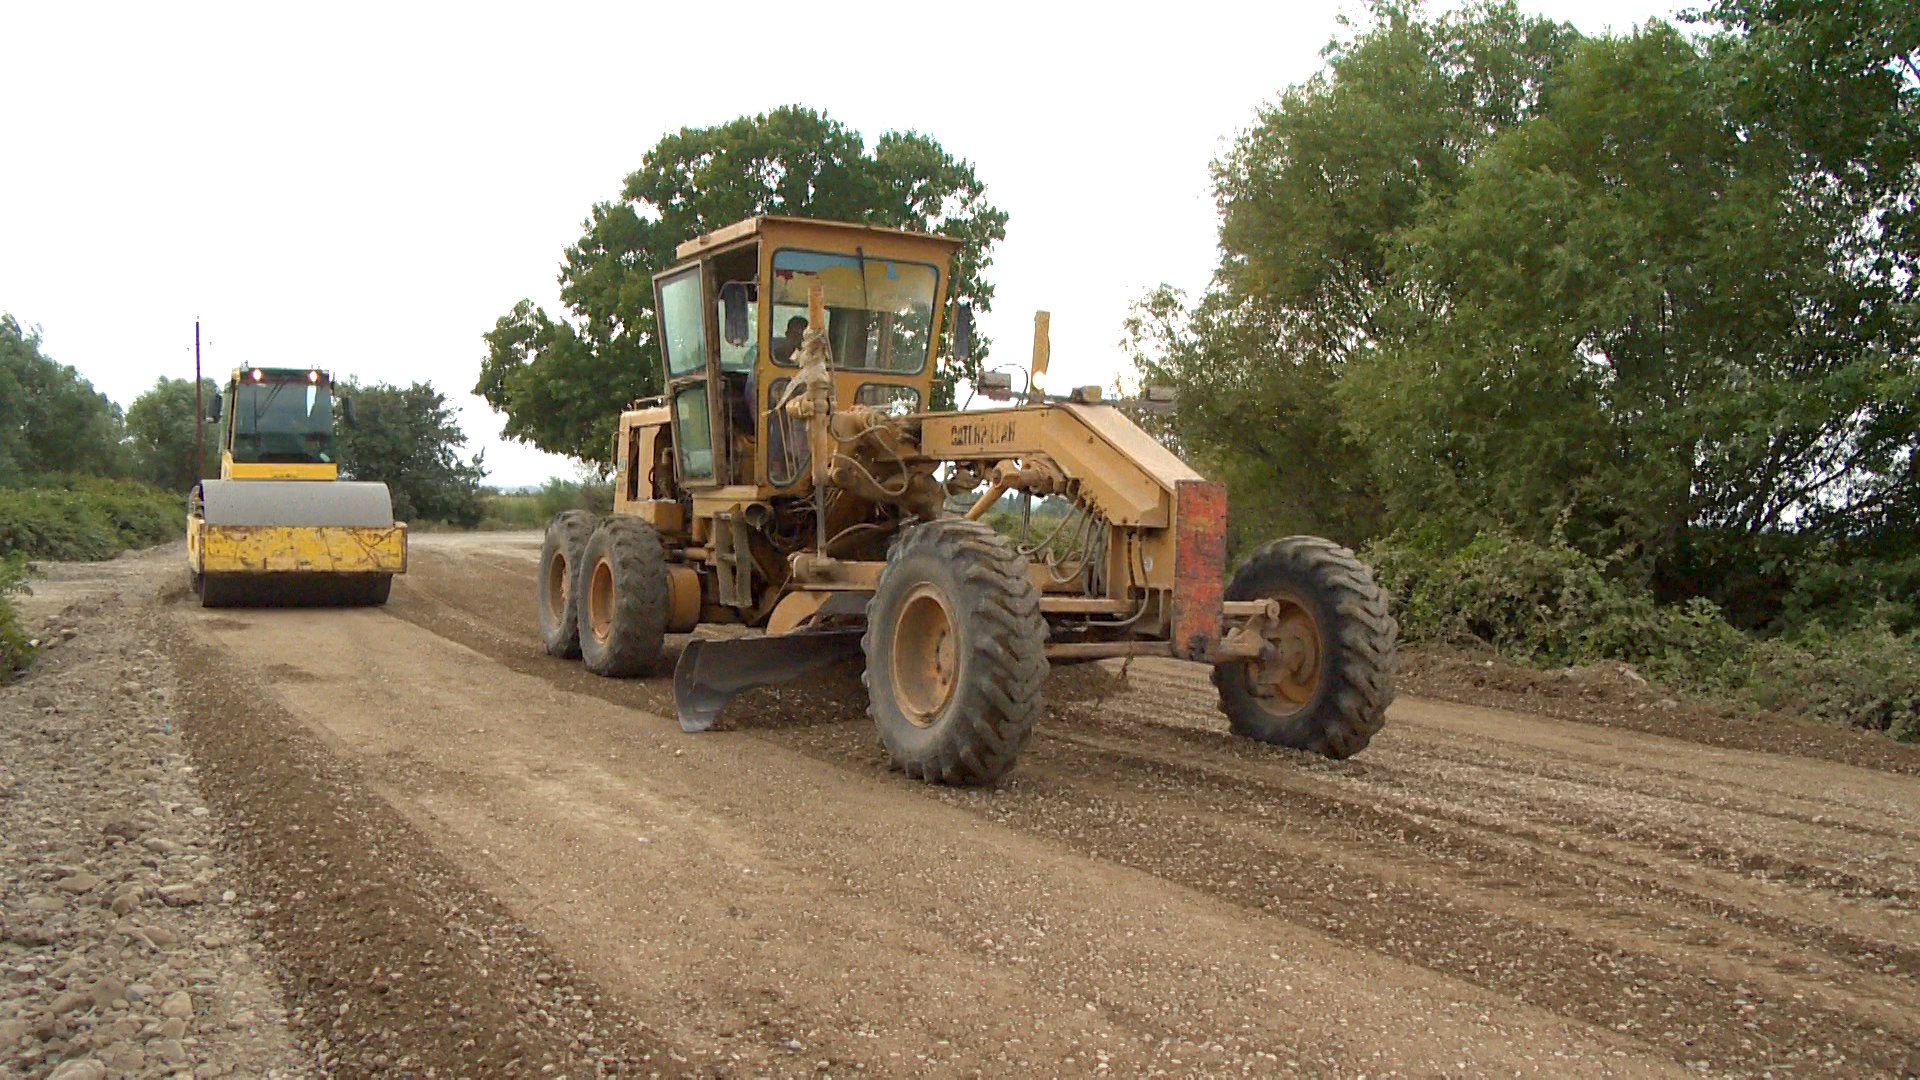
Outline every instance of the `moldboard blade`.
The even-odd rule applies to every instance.
[[[684,732],[697,732],[709,729],[726,703],[739,692],[756,687],[778,685],[808,673],[860,655],[862,630],[855,629],[803,630],[781,635],[689,639],[680,655],[674,674],[674,695],[677,717]]]

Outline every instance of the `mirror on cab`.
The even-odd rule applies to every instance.
[[[347,426],[354,426],[357,421],[352,398],[348,396],[342,396],[337,399],[343,421]]]
[[[218,421],[222,414],[222,395],[216,391],[211,394],[205,401],[204,419],[210,421]]]
[[[950,354],[954,360],[967,360],[971,354],[973,331],[973,315],[969,304],[962,303],[957,305],[953,327]]]
[[[743,282],[730,282],[722,286],[720,295],[723,307],[723,338],[729,344],[737,347],[748,344],[751,334],[748,286]]]

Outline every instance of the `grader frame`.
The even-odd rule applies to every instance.
[[[1359,750],[1378,727],[1391,692],[1393,624],[1367,570],[1343,548],[1302,537],[1269,544],[1226,581],[1224,488],[1189,467],[1089,386],[1061,399],[1038,391],[1048,354],[1045,313],[1037,318],[1032,379],[1018,404],[993,410],[925,411],[950,309],[959,351],[970,336],[970,313],[948,301],[953,239],[851,224],[760,216],[684,243],[655,283],[666,392],[659,404],[623,412],[616,435],[613,515],[603,522],[574,511],[550,521],[542,556],[538,617],[546,648],[613,677],[647,673],[659,661],[664,635],[729,622],[766,630],[764,635],[693,636],[682,649],[674,686],[682,727],[703,730],[734,693],[864,653],[871,713],[896,764],[912,775],[951,782],[993,782],[1011,768],[1038,715],[1046,664],[1126,656],[1165,656],[1215,665],[1223,709],[1239,733],[1342,757]],[[980,521],[1011,498],[1021,507],[1021,529],[1003,536]],[[1036,498],[1050,514],[1041,539],[1030,518]]]

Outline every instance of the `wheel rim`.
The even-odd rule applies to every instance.
[[[1311,612],[1297,597],[1283,594],[1271,598],[1279,604],[1279,616],[1264,633],[1270,649],[1260,658],[1246,663],[1245,671],[1248,687],[1271,711],[1284,715],[1299,711],[1312,700],[1319,685],[1323,643],[1318,626]]]
[[[569,587],[568,561],[557,551],[549,561],[547,571],[546,605],[549,622],[556,623],[560,621],[568,597]]]
[[[614,580],[611,564],[603,558],[594,564],[587,598],[590,630],[596,641],[604,642],[610,637],[614,605]]]
[[[952,699],[958,680],[958,634],[947,599],[935,585],[924,583],[913,588],[904,599],[893,637],[891,671],[894,695],[905,717],[917,727],[929,727]]]

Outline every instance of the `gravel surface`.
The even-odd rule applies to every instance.
[[[1200,668],[1158,660],[1060,669],[1048,684],[1049,713],[1011,780],[989,791],[911,783],[885,767],[852,669],[738,699],[714,734],[684,736],[671,719],[668,679],[605,680],[542,653],[530,627],[534,536],[418,536],[412,566],[385,610],[205,612],[179,590],[177,550],[58,570],[33,603],[64,637],[22,687],[0,691],[1,1023],[0,1068],[41,1074],[138,1048],[131,1073],[166,1072],[175,1039],[188,1067],[259,1074],[490,1075],[1914,1075],[1920,1064],[1920,750],[1853,732],[1664,699],[1619,672],[1520,673],[1468,657],[1416,656],[1387,728],[1359,758],[1336,763],[1231,738]],[[162,923],[179,943],[154,950],[144,920]],[[138,909],[112,912],[128,883],[142,887]],[[180,990],[192,1017],[165,1015]]]
[[[90,568],[59,567],[23,605],[46,647],[27,681],[0,690],[0,1073],[74,1080],[112,1076],[306,1076],[316,1071],[288,1032],[286,1011],[263,946],[244,919],[257,899],[233,873],[179,729],[175,670],[159,652],[149,623],[126,614],[152,604],[151,566],[137,559]],[[77,572],[91,579],[83,586],[60,580]]]

